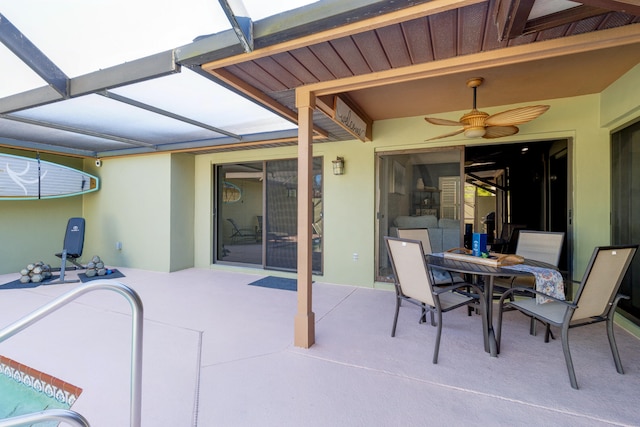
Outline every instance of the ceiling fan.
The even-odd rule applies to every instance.
[[[508,136],[516,134],[519,130],[516,125],[526,123],[536,118],[551,108],[547,105],[538,105],[522,107],[501,112],[491,115],[476,109],[476,95],[477,87],[481,85],[484,79],[480,77],[469,79],[466,86],[473,88],[473,109],[469,112],[463,115],[458,121],[429,117],[425,117],[426,121],[434,125],[455,126],[462,126],[462,128],[453,132],[428,139],[427,141],[453,136],[464,132],[464,136],[470,138],[477,138],[481,137],[489,139]]]

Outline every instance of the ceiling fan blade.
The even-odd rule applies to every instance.
[[[513,135],[519,131],[518,127],[514,126],[487,126],[485,134],[482,138],[489,139],[498,138]]]
[[[430,141],[438,139],[445,138],[451,136],[457,135],[463,132],[464,132],[464,128],[463,128],[456,131],[446,134],[431,138],[426,140],[426,141]]]
[[[501,112],[490,116],[485,121],[486,126],[511,126],[526,123],[536,118],[548,110],[551,107],[547,105],[536,105],[534,106],[527,106]]]
[[[425,120],[430,123],[436,125],[457,126],[462,126],[462,123],[455,121],[446,119],[436,118],[425,117]]]

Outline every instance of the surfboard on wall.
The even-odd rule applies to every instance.
[[[0,153],[0,200],[31,200],[57,198],[73,196],[84,194],[99,190],[99,179],[94,176],[72,168],[54,163],[31,158],[10,155]]]

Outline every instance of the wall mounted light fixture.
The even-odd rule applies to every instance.
[[[342,157],[337,157],[336,160],[332,160],[333,166],[333,174],[336,175],[343,175],[345,171],[345,165],[344,158]]]

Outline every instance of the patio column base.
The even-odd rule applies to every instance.
[[[294,344],[296,347],[309,348],[315,343],[315,314],[311,312],[306,314],[298,314],[295,316],[294,327]]]

